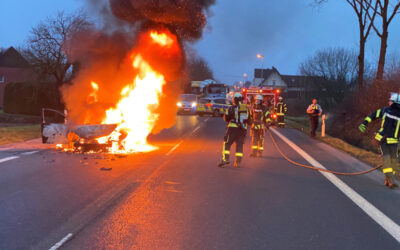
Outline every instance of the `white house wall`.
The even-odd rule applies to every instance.
[[[276,87],[284,89],[288,88],[287,87],[286,83],[283,81],[279,74],[275,73],[273,73],[263,82],[263,86],[267,86]]]

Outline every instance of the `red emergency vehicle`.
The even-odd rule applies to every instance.
[[[247,103],[251,102],[255,99],[258,94],[262,95],[264,100],[264,104],[269,108],[271,116],[271,123],[275,123],[277,118],[276,111],[276,104],[278,103],[278,99],[282,91],[278,88],[268,87],[262,87],[250,86],[248,89],[244,88],[242,90],[242,94],[244,99]]]

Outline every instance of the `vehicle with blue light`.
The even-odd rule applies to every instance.
[[[227,102],[227,100],[225,97],[209,98],[205,97],[207,98],[203,98],[199,99],[197,109],[197,113],[199,116],[210,115],[215,117],[219,117],[223,115],[230,106]]]
[[[181,94],[178,99],[177,106],[178,110],[177,111],[178,114],[196,114],[197,104],[197,96],[193,94]]]

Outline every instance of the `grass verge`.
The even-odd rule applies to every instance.
[[[327,135],[324,137],[320,137],[320,127],[317,135],[317,139],[330,145],[331,146],[349,154],[366,163],[370,165],[375,166],[382,163],[381,157],[380,155],[370,151],[356,147],[344,141],[344,140]],[[307,117],[285,117],[285,121],[288,126],[294,128],[303,132],[308,135],[310,134],[310,128],[309,121]]]
[[[21,126],[0,127],[0,145],[5,144],[20,142],[21,142],[41,137],[41,129],[40,125],[24,125],[22,126]]]

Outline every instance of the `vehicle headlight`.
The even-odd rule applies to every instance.
[[[180,102],[178,102],[177,105],[178,107],[182,107],[182,103]]]
[[[194,101],[192,104],[192,107],[196,107],[197,105],[196,101],[195,103]]]

